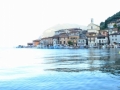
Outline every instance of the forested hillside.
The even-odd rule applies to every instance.
[[[107,18],[105,21],[100,23],[100,27],[103,31],[103,29],[107,29],[107,24],[109,24],[111,22],[116,22],[116,20],[120,19],[120,11],[118,12],[112,16]]]

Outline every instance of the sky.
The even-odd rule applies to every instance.
[[[90,22],[91,18],[95,19],[94,20],[94,23],[99,25],[99,24],[110,16],[111,16],[119,11],[120,11],[119,6],[120,0],[0,0],[0,47],[12,46],[16,46],[20,44],[25,45],[27,45],[27,43],[39,38],[45,30],[49,28],[58,24],[62,24],[66,23],[82,25],[87,26]]]

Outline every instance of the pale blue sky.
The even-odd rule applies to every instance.
[[[0,47],[3,46],[14,46],[20,44],[24,44],[25,46],[27,42],[32,42],[32,40],[39,38],[43,31],[57,24],[70,23],[81,25],[85,25],[86,26],[90,23],[90,19],[93,18],[94,18],[94,23],[99,25],[100,22],[103,21],[110,16],[120,11],[119,6],[120,0],[0,0],[0,42]]]

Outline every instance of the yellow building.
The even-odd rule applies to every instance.
[[[68,41],[69,37],[67,33],[63,33],[59,35],[59,44],[66,45],[68,45]]]
[[[76,45],[77,47],[77,42],[79,39],[79,31],[71,31],[69,34],[69,41],[72,41],[75,47]]]

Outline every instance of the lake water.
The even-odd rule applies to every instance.
[[[119,53],[120,49],[113,49],[115,48],[107,49],[57,49],[15,49],[11,48],[3,49],[1,47],[0,52],[0,90],[120,90],[120,55]]]

